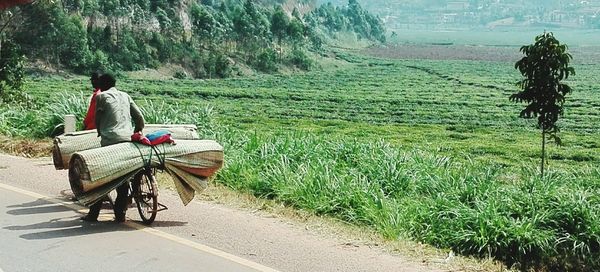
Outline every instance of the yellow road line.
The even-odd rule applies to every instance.
[[[277,270],[268,267],[217,249],[173,235],[132,221],[126,221],[124,224],[129,227],[178,243],[234,262],[259,271],[268,272],[276,272]],[[1,188],[15,192],[35,198],[41,199],[52,203],[61,205],[80,213],[87,213],[87,207],[70,202],[67,202],[40,194],[8,185],[0,183],[0,188]],[[108,216],[103,216],[100,218],[108,218]],[[1,268],[0,272],[3,272]]]

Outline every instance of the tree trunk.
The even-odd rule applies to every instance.
[[[282,41],[281,37],[278,37],[279,53],[279,62],[281,65],[283,58],[283,54]]]
[[[543,128],[542,131],[542,149],[541,166],[541,176],[543,179],[544,175],[545,157],[546,152],[545,147],[545,136],[546,134]]]
[[[116,45],[120,44],[119,43],[119,38],[120,38],[119,36],[120,32],[119,34],[120,29],[119,25],[119,21],[118,16],[114,22],[116,23],[114,23],[116,32]]]

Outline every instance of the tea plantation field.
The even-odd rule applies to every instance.
[[[524,105],[510,102],[508,96],[517,90],[514,83],[520,78],[510,62],[444,60],[391,60],[340,53],[338,67],[294,75],[267,75],[221,80],[176,80],[158,81],[120,78],[117,87],[130,93],[144,110],[149,122],[197,123],[204,137],[215,138],[225,146],[227,162],[215,181],[235,189],[282,202],[300,209],[332,216],[376,230],[389,239],[410,238],[465,254],[494,257],[519,268],[592,271],[600,268],[600,65],[575,63],[577,74],[568,81],[575,91],[567,98],[565,114],[558,123],[562,130],[563,146],[550,146],[549,174],[541,179],[538,171],[541,136],[533,121],[517,118]],[[27,83],[28,93],[34,97],[37,105],[30,108],[13,108],[0,114],[0,133],[24,136],[37,126],[45,127],[35,135],[43,135],[64,113],[73,112],[81,116],[85,110],[89,83],[87,78],[32,77]]]
[[[333,70],[320,71],[299,75],[261,76],[222,80],[185,80],[157,81],[125,79],[118,82],[118,87],[128,92],[136,99],[146,99],[155,103],[186,105],[211,105],[219,122],[249,131],[264,133],[281,130],[299,130],[328,135],[344,135],[366,140],[382,139],[404,147],[430,150],[459,157],[463,155],[517,165],[523,160],[537,158],[540,138],[535,127],[535,120],[518,119],[518,113],[525,105],[509,102],[508,96],[517,90],[515,84],[519,76],[510,63],[501,62],[408,60],[396,61],[348,56],[354,64]],[[575,91],[567,100],[565,115],[559,122],[565,146],[551,149],[550,154],[556,164],[568,166],[580,163],[599,162],[600,133],[600,66],[594,65],[575,66],[578,74],[569,82]],[[77,94],[89,93],[87,79],[81,78],[67,80],[41,78],[31,80],[28,85],[29,93],[44,103],[54,103],[59,95],[65,92]]]

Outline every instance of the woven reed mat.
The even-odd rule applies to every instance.
[[[86,206],[92,204],[122,184],[128,181],[145,166],[145,162],[149,161],[154,168],[160,165],[160,158],[164,157],[165,169],[173,178],[175,186],[184,205],[188,204],[193,199],[195,192],[199,192],[207,188],[207,179],[223,166],[223,147],[215,141],[209,140],[179,140],[176,145],[164,144],[157,146],[158,155],[148,146],[130,142],[77,152],[72,156],[69,171],[69,181],[73,192],[79,201]]]
[[[97,131],[95,130],[90,130],[80,131],[59,136],[54,139],[54,144],[52,152],[53,160],[56,170],[69,169],[69,164],[72,154],[81,151],[101,147],[100,142],[100,137],[97,136]],[[161,130],[167,130],[171,132],[172,136],[175,140],[195,140],[199,139],[196,125],[179,125],[157,124],[146,124],[143,133],[146,134]]]

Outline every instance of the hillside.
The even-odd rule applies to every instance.
[[[249,69],[258,72],[271,73],[286,67],[299,70],[308,70],[315,66],[312,56],[322,53],[328,42],[336,38],[337,32],[352,33],[359,39],[378,41],[386,40],[382,22],[357,5],[346,8],[323,11],[314,1],[300,0],[272,0],[268,1],[234,0],[203,0],[199,1],[183,0],[64,0],[60,1],[40,0],[31,4],[0,11],[0,24],[5,25],[0,36],[7,52],[12,50],[27,57],[27,61],[83,74],[96,70],[131,71],[149,68],[158,68],[166,64],[172,64],[181,68],[172,75],[178,78],[221,78],[241,74]],[[335,27],[331,26],[331,17],[337,21]]]

